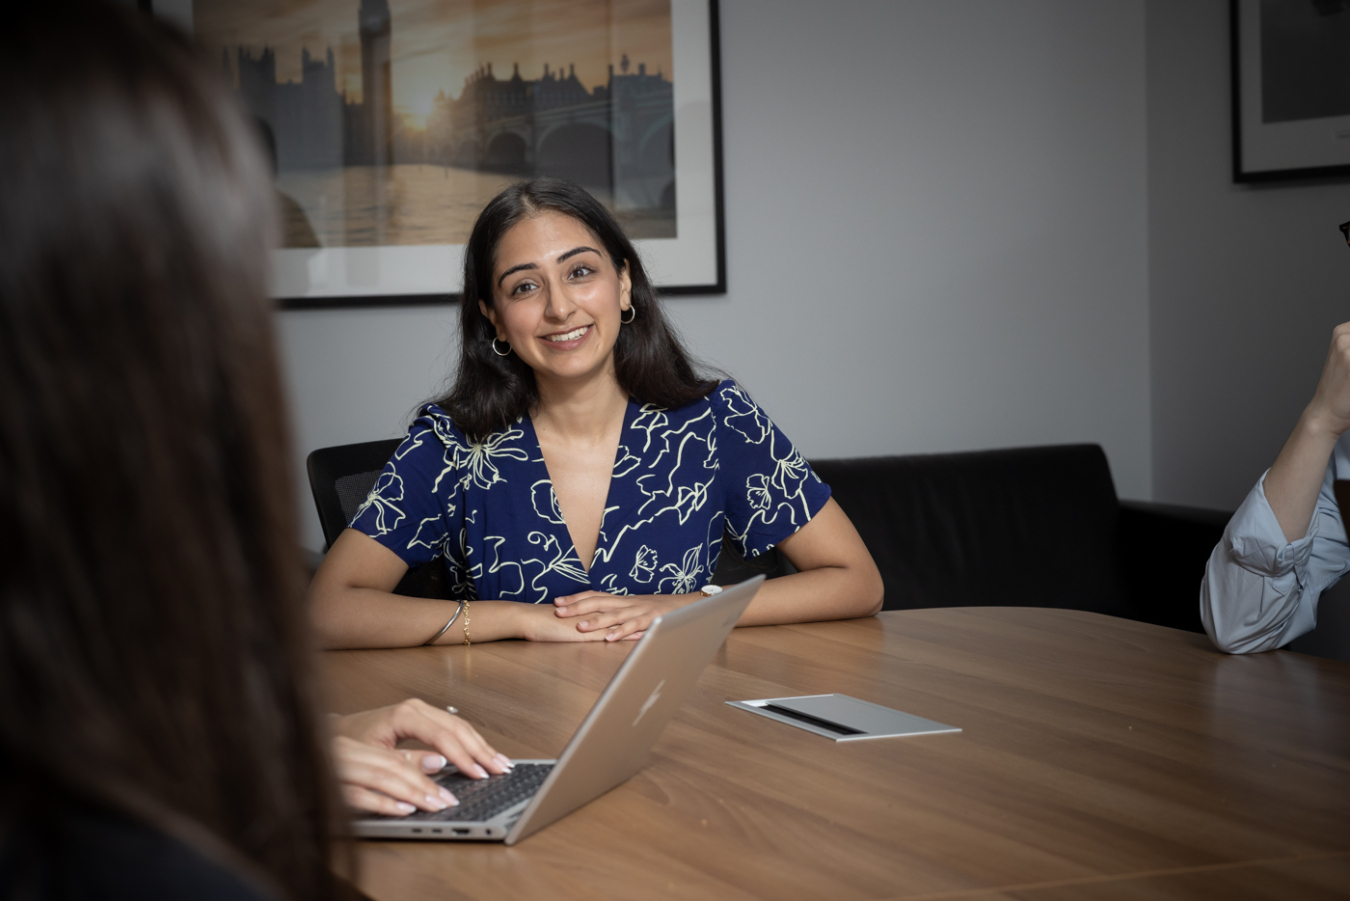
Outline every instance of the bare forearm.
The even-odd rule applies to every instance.
[[[322,646],[329,649],[414,647],[421,645],[438,632],[455,613],[459,602],[406,597],[370,588],[346,588],[314,604],[314,617]],[[446,633],[437,640],[436,645],[460,644],[464,642],[466,618],[471,641],[478,642],[521,637],[518,613],[521,605],[502,601],[472,601]]]
[[[1263,484],[1264,494],[1288,542],[1304,538],[1309,527],[1330,457],[1340,436],[1350,429],[1350,323],[1343,323],[1335,329],[1325,365],[1314,396],[1302,415],[1297,426],[1266,476]]]
[[[778,548],[797,569],[798,573],[766,582],[739,622],[744,626],[822,621],[870,616],[881,610],[883,583],[875,564],[852,523],[832,497],[801,529],[779,542]]]
[[[881,579],[873,567],[870,572],[844,567],[822,567],[766,581],[737,625],[746,626],[824,621],[871,616],[880,609],[882,594]]]
[[[1288,542],[1292,542],[1305,537],[1311,521],[1329,460],[1339,437],[1337,433],[1321,424],[1316,417],[1306,411],[1265,477],[1263,488],[1267,500]]]

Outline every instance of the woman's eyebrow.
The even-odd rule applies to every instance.
[[[538,269],[537,265],[533,263],[523,263],[510,268],[502,273],[498,280],[498,286],[501,287],[503,281],[510,275],[516,272],[524,270],[531,270]]]
[[[558,257],[556,262],[561,263],[575,255],[585,252],[599,253],[600,252],[588,246],[580,246],[566,252]]]
[[[524,270],[535,270],[539,267],[533,263],[522,263],[505,270],[498,279],[498,286],[501,286],[506,277],[516,272]],[[587,246],[579,246],[562,254],[557,258],[556,262],[561,263],[578,254],[586,252],[600,253],[594,248]]]

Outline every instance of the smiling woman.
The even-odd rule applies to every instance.
[[[882,579],[851,523],[793,445],[734,382],[701,379],[667,321],[635,250],[604,207],[580,187],[558,179],[536,179],[505,190],[481,212],[466,248],[460,367],[451,394],[423,408],[368,499],[330,551],[310,590],[320,633],[330,647],[376,647],[518,638],[537,640],[616,640],[639,637],[654,617],[699,597],[716,566],[724,534],[748,557],[778,546],[799,572],[765,584],[740,625],[811,621],[871,615],[881,607]],[[466,602],[461,628],[445,629],[461,605],[390,594],[408,566],[443,558],[456,598]]]

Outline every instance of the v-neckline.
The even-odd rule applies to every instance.
[[[543,471],[549,483],[553,504],[557,512],[558,522],[566,539],[571,554],[582,567],[589,580],[596,557],[604,546],[603,539],[607,514],[615,506],[611,503],[614,489],[614,471],[623,457],[625,447],[624,442],[625,435],[631,425],[636,405],[630,397],[627,402],[611,468],[600,520],[600,526],[596,536],[596,545],[590,561],[582,561],[556,493],[552,475],[549,471],[532,417],[526,414],[524,421],[529,431],[528,439],[537,453],[538,464]]]

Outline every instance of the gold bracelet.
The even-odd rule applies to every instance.
[[[465,646],[470,646],[471,644],[469,628],[470,623],[469,618],[469,602],[466,598],[464,602],[464,623],[463,627],[464,631],[464,642]]]

